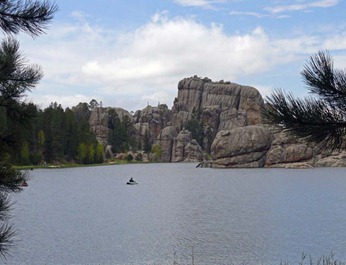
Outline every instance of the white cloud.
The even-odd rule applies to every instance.
[[[272,93],[274,89],[273,87],[266,86],[254,84],[252,85],[250,85],[256,88],[261,94],[264,99],[266,96],[270,96]]]
[[[22,38],[22,48],[29,59],[43,66],[45,74],[43,81],[33,93],[35,100],[48,104],[53,101],[66,104],[70,106],[81,101],[88,102],[93,98],[99,101],[103,101],[104,105],[121,107],[131,110],[141,109],[148,104],[166,103],[170,108],[177,93],[177,84],[181,79],[195,75],[203,77],[208,77],[216,81],[221,79],[228,81],[246,80],[246,76],[258,76],[283,65],[299,60],[303,57],[325,47],[331,50],[346,42],[346,36],[341,34],[335,34],[329,38],[339,40],[336,44],[326,41],[322,37],[302,35],[288,36],[284,39],[271,39],[262,28],[258,27],[247,33],[241,34],[227,34],[224,30],[222,25],[204,25],[197,22],[193,19],[177,17],[170,20],[165,12],[155,14],[149,22],[141,27],[131,32],[123,33],[112,30],[108,30],[89,25],[86,20],[75,24],[54,25],[48,35],[33,40],[29,38]]]
[[[336,35],[329,38],[325,40],[323,45],[324,47],[324,49],[331,50],[346,50],[346,34],[339,34],[341,35]]]
[[[62,105],[63,107],[64,108],[79,105],[77,104],[81,102],[85,102],[89,103],[93,98],[94,97],[88,97],[84,95],[78,94],[69,95],[65,96],[61,96],[57,97],[56,94],[50,94],[40,95],[39,93],[37,96],[34,90],[33,95],[29,95],[27,99],[30,101],[34,101],[39,107],[43,109],[50,105],[50,103],[52,103],[57,102],[57,103]]]
[[[214,4],[219,3],[225,2],[225,0],[176,0],[173,2],[175,2],[180,5],[185,6],[196,6],[206,8],[213,8]]]
[[[339,0],[322,0],[318,1],[309,1],[306,3],[286,5],[271,7],[267,7],[263,9],[265,10],[275,14],[285,12],[298,11],[307,10],[313,8],[324,8],[331,7],[336,5],[341,1]]]
[[[165,18],[161,20],[154,20],[131,34],[122,37],[122,46],[115,52],[110,52],[107,57],[88,61],[81,68],[86,80],[101,80],[109,85],[103,88],[103,92],[110,94],[115,92],[119,93],[126,87],[134,93],[145,93],[151,95],[147,98],[157,97],[155,101],[164,101],[169,97],[172,102],[176,94],[176,88],[178,81],[185,77],[191,76],[196,74],[203,77],[207,76],[216,80],[224,79],[233,80],[242,75],[264,72],[273,66],[287,60],[276,53],[276,48],[272,47],[267,35],[260,27],[247,34],[228,36],[224,33],[222,26],[215,25],[205,26],[198,23],[193,20],[178,18],[171,20]],[[161,91],[160,95],[155,93]]]
[[[231,11],[229,14],[233,16],[250,16],[260,18],[265,17],[268,15],[260,14],[262,13],[252,12],[247,12],[235,11]]]

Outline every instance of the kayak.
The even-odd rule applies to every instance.
[[[131,182],[128,182],[125,184],[130,185],[134,185],[139,184],[135,181]]]

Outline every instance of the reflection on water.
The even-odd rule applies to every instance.
[[[16,203],[12,212],[14,225],[17,231],[17,244],[6,264],[174,264],[192,264],[192,255],[196,264],[280,264],[281,259],[296,264],[304,251],[316,258],[324,254],[335,253],[337,258],[346,260],[346,233],[344,227],[346,223],[346,180],[342,169],[314,169],[302,170],[268,169],[244,169],[228,170],[195,168],[195,164],[138,164],[64,169],[46,169],[34,170],[28,187],[21,193],[13,197]],[[140,183],[132,186],[125,184],[131,176]]]

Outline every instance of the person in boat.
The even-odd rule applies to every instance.
[[[131,177],[129,181],[130,182],[135,182],[132,177]]]

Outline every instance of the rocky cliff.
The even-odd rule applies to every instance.
[[[164,104],[154,107],[148,106],[132,115],[124,109],[115,108],[117,115],[121,118],[125,116],[131,117],[133,125],[132,137],[136,140],[137,148],[149,152],[154,144],[157,152],[153,160],[165,162],[176,162],[205,161],[201,166],[216,167],[298,167],[303,168],[317,166],[346,166],[346,157],[345,152],[321,153],[315,147],[304,142],[281,131],[276,127],[261,124],[261,109],[264,103],[262,96],[256,88],[223,81],[215,82],[207,78],[202,78],[195,76],[181,80],[178,84],[178,94],[174,101],[172,111]],[[92,131],[97,135],[97,139],[107,146],[108,132],[108,108],[96,108],[91,112],[90,123]],[[211,154],[211,160],[206,161],[206,153]]]
[[[132,116],[128,111],[121,108],[113,108],[109,107],[105,108],[101,107],[95,107],[91,112],[89,120],[90,128],[92,132],[96,135],[97,140],[105,146],[109,145],[108,144],[108,136],[109,130],[108,128],[109,110],[113,109],[116,113],[120,119],[122,119],[126,116],[128,116],[132,121]]]
[[[142,148],[147,145],[148,146],[153,145],[155,141],[161,130],[165,128],[172,119],[172,111],[168,109],[167,104],[161,104],[156,107],[148,106],[142,110],[136,111],[133,117],[134,127],[134,136],[136,140]]]
[[[178,85],[178,97],[175,99],[173,109],[173,117],[172,124],[176,127],[178,131],[183,129],[191,119],[197,119],[203,127],[205,132],[209,132],[209,137],[205,136],[203,148],[208,151],[218,131],[227,130],[245,126],[259,124],[261,120],[260,110],[264,103],[261,95],[256,88],[223,81],[214,82],[207,78],[194,77],[186,78],[180,81]]]

